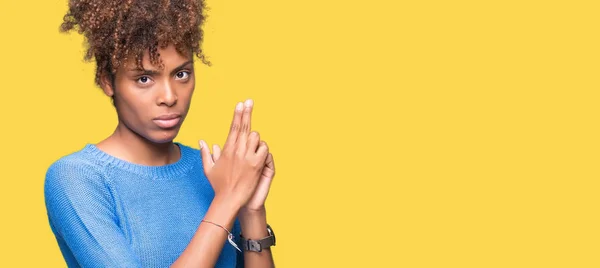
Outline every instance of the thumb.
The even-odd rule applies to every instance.
[[[214,164],[212,157],[210,153],[210,150],[205,141],[201,140],[200,139],[199,144],[202,162],[204,169],[205,173],[210,171],[212,167]]]

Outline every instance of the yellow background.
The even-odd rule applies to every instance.
[[[211,1],[204,48],[214,66],[197,65],[198,83],[190,114],[177,140],[197,148],[197,139],[223,144],[235,102],[252,97],[256,103],[253,125],[270,145],[276,159],[277,173],[268,202],[268,217],[279,239],[274,251],[277,267],[600,267],[599,179],[600,21],[598,1],[235,1]],[[93,84],[93,63],[83,63],[83,39],[76,34],[60,35],[57,29],[66,10],[66,0],[52,0],[29,2],[3,0],[0,5],[0,115],[1,137],[0,204],[1,267],[61,267],[65,265],[47,223],[43,198],[43,182],[46,169],[57,158],[81,148],[86,142],[97,142],[111,134],[117,120],[112,105]]]

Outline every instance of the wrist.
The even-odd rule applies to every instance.
[[[242,235],[248,239],[259,239],[264,237],[268,235],[267,231],[267,227],[266,210],[250,210],[242,208],[238,214],[240,222]]]
[[[242,230],[247,229],[252,226],[266,226],[266,210],[263,205],[262,209],[250,209],[243,207],[239,210],[238,215],[242,229]]]
[[[209,208],[209,209],[205,215],[205,219],[216,222],[225,226],[230,229],[233,227],[233,223],[238,213],[241,206],[236,202],[230,198],[223,196],[215,196]]]
[[[249,208],[246,206],[242,206],[239,210],[239,216],[242,217],[266,217],[266,209],[264,205],[260,206],[262,207],[256,208]]]
[[[215,194],[215,196],[212,202],[213,204],[218,206],[222,209],[224,209],[228,211],[234,212],[234,214],[237,214],[243,206],[243,202],[242,202],[233,194]]]

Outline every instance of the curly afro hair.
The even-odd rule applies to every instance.
[[[117,68],[131,57],[135,59],[138,67],[142,69],[142,61],[144,52],[148,51],[150,62],[162,68],[162,62],[158,51],[158,47],[165,47],[170,44],[174,45],[178,52],[184,54],[192,52],[206,64],[211,65],[206,59],[201,48],[203,33],[201,27],[206,17],[203,13],[205,9],[205,4],[203,0],[69,0],[69,9],[60,27],[60,32],[68,32],[74,29],[84,36],[88,46],[85,58],[88,61],[95,57],[96,63],[96,73],[95,82],[99,86],[102,75],[106,74],[113,78]]]

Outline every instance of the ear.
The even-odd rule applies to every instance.
[[[113,97],[115,92],[114,89],[113,84],[114,86],[113,80],[111,75],[105,72],[103,72],[100,79],[101,87],[106,95],[110,97]]]

